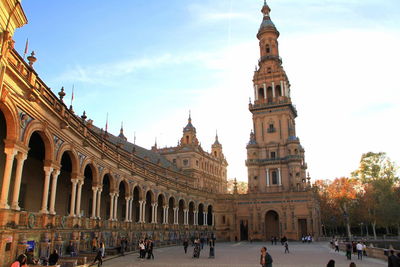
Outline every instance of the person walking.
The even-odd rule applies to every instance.
[[[187,238],[185,238],[183,242],[183,243],[185,254],[187,254],[187,250],[189,243]]]
[[[93,263],[91,264],[96,264],[94,263],[98,262],[98,267],[102,265],[103,261],[103,250],[102,243],[100,243],[100,246],[98,250],[97,251],[96,258],[95,256]]]
[[[120,242],[120,248],[121,246],[120,253],[121,251],[121,256],[125,256],[124,255],[126,248],[126,244],[127,246],[125,238],[122,238]]]
[[[150,238],[148,241],[148,246],[147,251],[148,255],[147,259],[151,259],[150,258],[154,260],[154,256],[153,252],[154,244],[152,240]]]
[[[261,253],[260,260],[261,267],[272,267],[273,260],[271,256],[267,251],[267,249],[266,247],[262,247],[261,249]]]
[[[214,258],[215,256],[215,249],[211,242],[210,243],[209,258]]]
[[[284,253],[287,254],[285,253],[290,253],[289,250],[288,242],[287,239],[284,243],[285,250]]]
[[[332,258],[331,261],[330,259],[327,265],[327,267],[335,267],[335,262]]]
[[[54,249],[52,254],[50,254],[48,261],[49,266],[52,266],[57,264],[59,257],[59,255],[56,249]]]
[[[334,240],[335,252],[340,252],[339,249],[339,242],[336,238],[335,242]]]
[[[400,258],[398,257],[394,254],[394,250],[390,250],[390,255],[388,257],[388,267],[400,267]]]
[[[352,248],[352,244],[349,242],[347,242],[346,245],[346,256],[348,260],[351,260]]]
[[[358,254],[358,260],[362,260],[363,254],[363,246],[360,241],[356,244],[357,256]]]
[[[144,242],[142,239],[139,244],[139,257],[142,259],[144,259],[145,255],[145,247]]]

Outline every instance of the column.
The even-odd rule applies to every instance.
[[[54,215],[56,214],[55,209],[56,192],[57,186],[58,177],[60,173],[60,170],[54,170],[52,174],[51,194],[50,201],[50,214]]]
[[[139,200],[139,223],[143,223],[144,222],[143,209],[143,202],[144,202],[143,200]]]
[[[70,216],[74,217],[75,215],[75,207],[76,193],[76,189],[78,181],[77,179],[73,179],[71,180],[72,184],[72,191],[71,195],[70,210]]]
[[[169,207],[167,206],[162,207],[164,208],[164,223],[162,224],[168,224],[168,213]]]
[[[131,196],[129,203],[129,216],[128,218],[129,222],[132,222],[133,206],[133,199]]]
[[[100,209],[101,207],[101,197],[102,189],[103,188],[99,187],[97,192],[98,194],[97,198],[97,202],[96,209],[97,207],[96,217],[97,219],[101,219]]]
[[[205,212],[203,212],[203,225],[207,225],[207,213]]]
[[[273,98],[275,98],[275,84],[276,83],[272,82],[272,90]]]
[[[110,205],[110,209],[109,220],[112,221],[114,217],[114,203],[115,197],[114,199],[115,193],[110,193],[110,198],[111,202]]]
[[[269,169],[270,168],[267,168],[266,171],[266,184],[268,188],[270,185]]]
[[[290,90],[288,86],[286,81],[285,80],[284,85],[287,98],[288,97],[290,97]]]
[[[13,166],[14,157],[15,157],[17,151],[13,149],[7,149],[6,147],[5,151],[6,157],[3,180],[2,188],[0,200],[0,208],[5,209],[9,209],[8,200],[9,188],[11,177],[12,170]]]
[[[151,204],[152,208],[152,218],[151,223],[157,223],[157,215],[156,217],[157,213],[157,203],[153,203]]]
[[[194,212],[194,225],[198,225],[198,211],[194,211],[193,214]]]
[[[258,99],[258,94],[257,85],[255,85],[254,87],[255,97],[256,102]]]
[[[115,193],[114,198],[115,198],[114,203],[114,213],[113,220],[116,221],[118,220],[117,217],[118,201],[119,194]]]
[[[189,210],[184,210],[184,225],[188,225],[189,224],[188,219],[188,214]]]
[[[76,215],[77,217],[81,217],[81,199],[82,187],[84,183],[83,180],[79,180],[78,183],[77,199],[76,210]]]
[[[20,210],[19,204],[18,202],[20,190],[21,179],[24,161],[26,160],[28,154],[18,153],[16,157],[17,161],[17,165],[16,170],[14,187],[11,208],[15,210]]]
[[[283,81],[280,81],[281,91],[281,96],[286,96],[286,94],[284,94],[284,86]]]
[[[49,167],[44,167],[45,177],[43,190],[42,199],[42,206],[40,212],[40,213],[47,214],[48,212],[48,207],[47,209],[48,203],[49,188],[50,180],[50,176],[53,170],[53,168]]]
[[[174,224],[177,224],[175,225],[179,224],[179,209],[180,208],[176,207],[174,209],[173,207],[174,213]]]
[[[267,99],[267,90],[266,85],[267,84],[263,83],[264,97],[264,99]]]
[[[90,218],[92,219],[96,219],[96,214],[97,206],[96,208],[97,200],[97,192],[98,188],[96,187],[92,187],[92,193],[93,191],[92,200],[92,214]]]
[[[279,167],[278,170],[278,184],[281,185],[282,185],[281,176],[281,171]]]
[[[125,197],[126,203],[125,218],[125,222],[129,222],[129,209],[130,199],[129,197]]]

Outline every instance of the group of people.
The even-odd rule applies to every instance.
[[[312,235],[310,234],[306,235],[303,235],[301,238],[302,243],[312,243],[313,239]]]
[[[94,263],[98,262],[98,266],[101,266],[103,262],[103,258],[105,257],[105,247],[104,243],[100,242],[99,247],[97,248],[98,247],[94,247],[94,251],[95,250],[97,249],[96,255],[94,260],[92,264],[96,264]],[[96,245],[97,246],[97,242]]]
[[[147,259],[154,259],[153,248],[154,248],[154,244],[153,240],[146,238],[147,239],[142,239],[140,240],[138,245],[139,249],[139,256],[138,258],[142,259],[142,260],[146,258],[146,254],[147,255]]]
[[[358,260],[362,260],[363,255],[364,256],[367,256],[366,250],[366,246],[365,242],[362,243],[361,241],[355,242],[350,242],[350,241],[346,243],[346,256],[348,260],[352,260],[351,259],[352,252],[353,254],[357,254],[358,258]],[[339,245],[337,239],[335,242],[335,251],[339,252]]]
[[[214,235],[210,235],[212,236],[205,238],[207,237],[202,236],[198,238],[193,236],[191,238],[192,246],[194,246],[193,253],[193,258],[198,258],[200,257],[200,253],[203,248],[206,242],[206,240],[209,247],[209,258],[214,258],[215,256],[215,241],[216,239]],[[186,237],[183,242],[183,245],[185,254],[187,254],[187,250],[189,245],[189,241]]]
[[[29,265],[37,265],[39,264],[39,260],[34,258],[33,255],[33,250],[29,250],[24,253],[25,254],[20,254],[12,264],[11,267],[26,267]],[[54,248],[53,252],[47,259],[43,259],[42,265],[54,266],[58,263],[59,257],[58,251]]]

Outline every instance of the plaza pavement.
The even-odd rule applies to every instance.
[[[260,251],[261,247],[266,245],[269,252],[273,258],[273,267],[287,267],[291,266],[306,267],[325,267],[327,263],[330,259],[334,259],[336,263],[335,267],[348,267],[350,262],[345,257],[344,252],[338,253],[329,248],[328,243],[324,242],[317,242],[310,244],[303,244],[299,242],[295,242],[289,243],[290,254],[284,254],[284,246],[278,245],[271,246],[270,243],[256,242],[251,243],[245,242],[240,242],[236,243],[216,243],[216,255],[215,259],[208,259],[208,253],[209,249],[206,245],[200,254],[200,259],[192,259],[193,247],[189,247],[186,256],[182,247],[170,247],[154,249],[155,260],[141,260],[137,258],[137,253],[132,254],[105,261],[103,267],[187,267],[236,267],[259,266]],[[362,260],[357,260],[357,256],[353,254],[352,259],[356,264],[357,267],[372,266],[376,267],[383,266],[387,266],[387,263],[381,260],[366,257]]]

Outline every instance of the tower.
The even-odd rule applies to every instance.
[[[195,146],[199,145],[199,142],[196,136],[196,129],[192,124],[191,114],[189,112],[188,124],[184,127],[183,132],[183,136],[182,136],[180,144],[183,145],[195,145]]]
[[[299,191],[306,188],[306,170],[307,166],[304,160],[304,150],[300,144],[300,140],[296,137],[295,124],[297,112],[291,101],[289,80],[282,66],[282,60],[279,55],[279,49],[278,44],[279,32],[270,18],[270,8],[265,1],[262,9],[263,19],[257,35],[260,49],[260,58],[253,77],[254,91],[254,103],[249,103],[249,109],[252,114],[253,126],[250,136],[250,140],[247,146],[247,160],[249,192],[270,192]]]
[[[222,146],[219,142],[218,138],[218,134],[216,134],[214,143],[212,144],[212,148],[211,153],[214,157],[219,159],[223,159],[224,157],[222,150]]]

